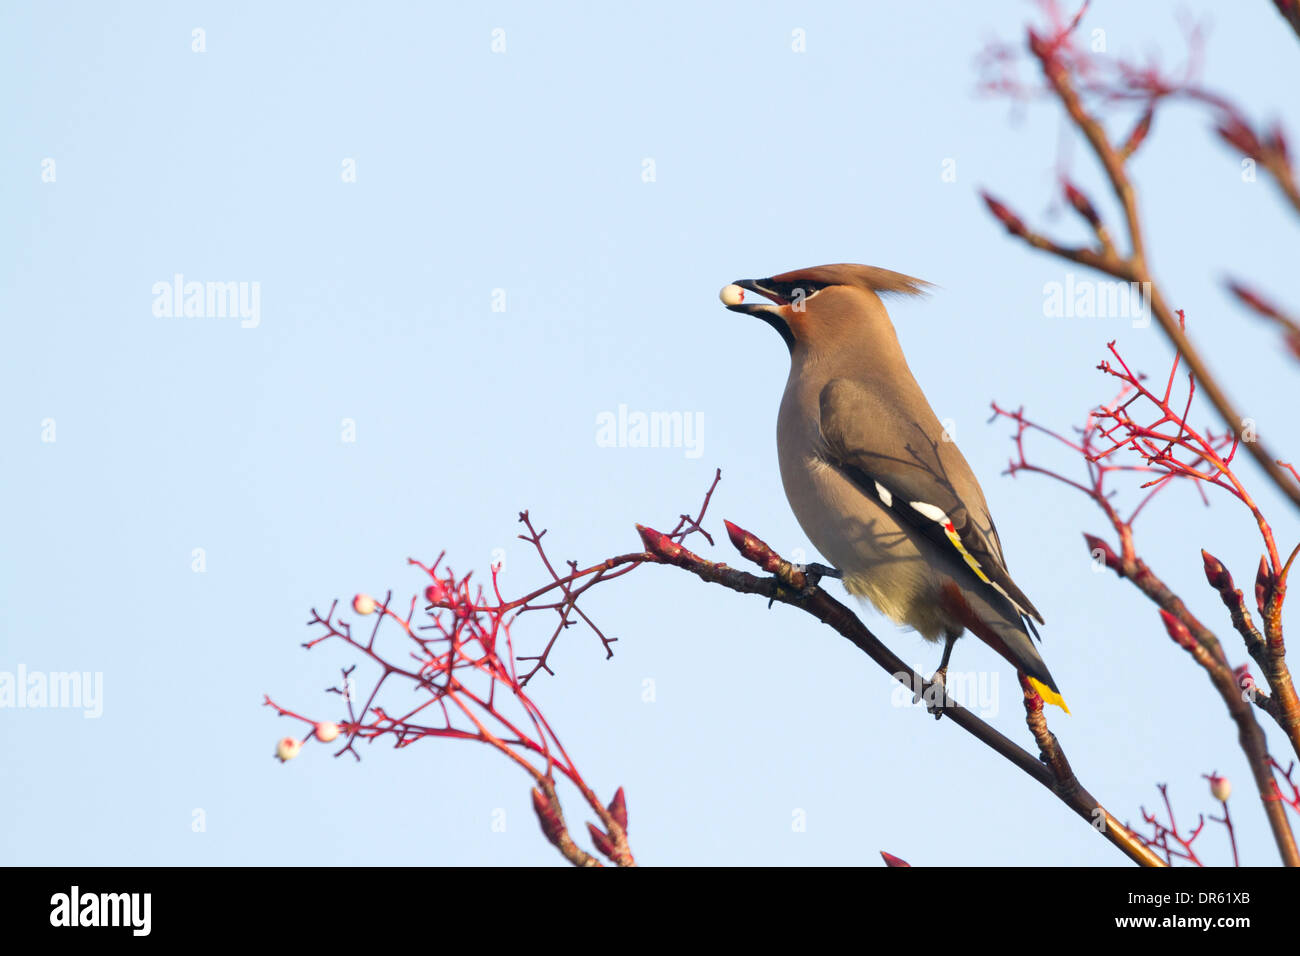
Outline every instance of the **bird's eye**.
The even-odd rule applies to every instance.
[[[770,287],[788,302],[800,302],[810,297],[826,286],[822,284],[804,280],[778,283],[771,283]]]
[[[805,302],[821,290],[825,286],[815,283],[801,282],[799,283],[792,283],[786,295],[787,300],[798,310]]]

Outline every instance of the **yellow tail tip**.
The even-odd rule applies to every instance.
[[[1042,699],[1047,703],[1052,704],[1062,709],[1066,714],[1070,714],[1070,711],[1061,695],[1040,681],[1032,677],[1028,677],[1029,683]]]

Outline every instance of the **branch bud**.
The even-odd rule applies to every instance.
[[[1101,229],[1101,221],[1099,216],[1088,197],[1067,180],[1063,185],[1066,197],[1075,210],[1095,229]]]
[[[539,821],[543,834],[549,842],[558,847],[561,845],[561,838],[564,833],[564,824],[553,803],[540,788],[533,788],[531,792],[534,809]]]
[[[1289,161],[1288,148],[1282,128],[1279,124],[1274,124],[1268,136],[1268,148],[1279,156],[1283,162],[1289,166]]]
[[[1026,228],[1020,218],[1013,213],[1004,205],[986,192],[981,192],[981,196],[992,213],[1012,235],[1023,237],[1027,232]]]
[[[1149,107],[1134,127],[1121,149],[1121,156],[1126,159],[1138,149],[1150,131],[1154,115],[1154,107]]]
[[[1186,626],[1173,615],[1161,608],[1159,612],[1163,623],[1170,637],[1178,644],[1185,649],[1190,650],[1196,646],[1195,640]]]
[[[613,842],[609,836],[602,830],[589,822],[587,826],[592,839],[593,843],[600,852],[608,858],[612,860],[616,858],[616,850]]]
[[[671,562],[681,555],[683,548],[668,536],[654,529],[637,524],[637,529],[646,550],[652,554],[664,560]]]
[[[1239,687],[1244,691],[1251,693],[1255,692],[1256,686],[1253,676],[1250,672],[1248,664],[1243,664],[1236,668],[1233,673]]]
[[[1256,160],[1260,159],[1264,151],[1263,147],[1252,129],[1236,115],[1229,115],[1222,120],[1216,130],[1220,138],[1247,156]]]
[[[1249,308],[1263,316],[1279,320],[1283,318],[1280,310],[1257,293],[1239,282],[1229,279],[1226,284],[1229,291],[1241,302]]]
[[[797,571],[794,565],[780,557],[766,542],[732,522],[724,520],[729,539],[742,556],[782,581],[801,588],[804,580],[802,572]]]
[[[1219,559],[1202,549],[1201,552],[1203,559],[1205,575],[1210,586],[1222,593],[1229,593],[1234,590],[1232,577],[1226,568]]]
[[[1122,576],[1122,560],[1106,541],[1096,536],[1084,533],[1085,541],[1094,560],[1101,560],[1109,568]]]
[[[627,810],[624,789],[620,786],[606,808],[626,833],[628,826]]]
[[[1058,55],[1057,50],[1060,41],[1050,42],[1038,34],[1031,28],[1028,32],[1028,46],[1033,55],[1039,60],[1045,74],[1056,86],[1066,81],[1065,68]]]
[[[1261,556],[1255,584],[1255,594],[1257,605],[1261,616],[1266,616],[1266,607],[1274,586],[1274,580],[1265,556]]]

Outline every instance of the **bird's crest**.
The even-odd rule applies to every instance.
[[[800,269],[771,277],[771,281],[779,283],[809,282],[820,286],[837,285],[854,286],[879,294],[926,295],[932,287],[931,283],[900,273],[880,268],[850,263],[840,263]]]

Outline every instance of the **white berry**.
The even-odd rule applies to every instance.
[[[1231,785],[1228,779],[1224,777],[1212,776],[1210,782],[1210,786],[1211,792],[1214,798],[1222,802],[1226,802],[1230,795],[1231,791]]]
[[[276,753],[277,758],[282,762],[290,760],[297,756],[302,747],[302,742],[292,737],[287,737],[281,739],[278,743]]]
[[[729,306],[741,304],[744,300],[745,290],[738,285],[734,284],[729,284],[720,290],[719,297],[723,304]]]

